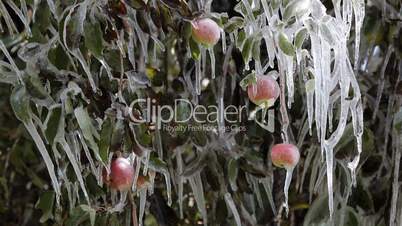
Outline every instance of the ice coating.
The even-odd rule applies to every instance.
[[[294,168],[298,162],[300,158],[300,154],[298,149],[295,145],[291,144],[277,144],[272,147],[271,152],[271,157],[272,161],[275,166],[283,168],[288,169]]]
[[[196,41],[201,44],[208,46],[212,46],[216,44],[219,41],[220,37],[221,29],[216,22],[211,19],[207,18],[202,18],[204,19],[197,19],[193,21],[192,22],[192,35],[195,41]]]
[[[265,105],[265,107],[269,107],[273,105],[273,104],[279,96],[280,90],[278,83],[272,78],[269,76],[257,76],[257,80],[256,84],[252,84],[248,86],[247,90],[249,99],[255,104],[261,106],[261,105]]]

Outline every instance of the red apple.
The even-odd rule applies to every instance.
[[[282,143],[284,144],[277,144],[272,147],[271,152],[271,157],[272,161],[275,166],[287,169],[293,169],[297,164],[300,158],[300,154],[298,149],[295,145],[291,144],[286,144]]]
[[[220,33],[221,29],[216,22],[211,19],[207,18],[202,18],[204,19],[197,19],[192,21],[192,36],[196,42],[208,46],[212,46],[216,44],[219,41],[220,37]]]
[[[279,96],[280,92],[280,89],[278,83],[272,77],[268,76],[257,76],[256,79],[256,83],[254,84],[250,84],[247,88],[248,96],[251,101],[255,104],[267,108],[273,105],[276,100]]]
[[[103,176],[105,183],[111,187],[113,189],[115,189],[121,191],[129,190],[130,189],[133,182],[134,176],[134,168],[130,162],[125,158],[121,157],[119,157],[111,161],[110,172],[108,175],[105,169],[103,172]]]

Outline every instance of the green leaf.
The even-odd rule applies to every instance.
[[[40,197],[35,206],[37,208],[41,210],[42,211],[42,215],[40,219],[40,222],[43,223],[47,221],[48,219],[52,219],[53,217],[53,213],[52,215],[53,210],[53,206],[55,197],[55,193],[52,191],[44,191],[46,192],[42,193]]]
[[[127,1],[129,5],[135,9],[144,9],[146,6],[145,2],[142,0],[131,0]]]
[[[193,59],[198,61],[199,59],[200,61],[200,49],[198,44],[191,38],[189,40],[189,45],[191,53]]]
[[[291,42],[290,42],[285,34],[281,32],[278,36],[279,46],[280,48],[286,55],[293,56],[295,55],[295,51],[294,47]]]
[[[19,85],[14,88],[10,97],[10,103],[15,114],[17,118],[21,121],[25,123],[29,121],[31,119],[30,110],[30,102],[29,97],[26,91],[25,87],[21,86],[23,85]]]
[[[54,108],[51,112],[50,110],[48,118],[46,125],[46,129],[45,132],[46,138],[49,143],[49,144],[53,144],[54,139],[57,133],[60,120],[61,116],[61,109],[60,107],[56,107],[58,108]]]
[[[88,50],[96,57],[98,57],[98,58],[102,56],[103,48],[103,44],[102,31],[99,22],[89,23],[91,22],[86,22],[84,26],[84,33],[85,45]]]
[[[98,144],[99,148],[99,154],[103,162],[107,162],[109,154],[109,150],[111,142],[112,136],[112,128],[113,124],[111,119],[110,118],[106,118],[103,123]]]
[[[113,132],[111,138],[111,151],[116,151],[121,150],[125,133],[124,123],[123,120],[117,120],[114,125]]]
[[[252,35],[245,40],[242,50],[242,54],[243,58],[245,64],[248,64],[251,59],[253,48],[254,41],[254,37]]]

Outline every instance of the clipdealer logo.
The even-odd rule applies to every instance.
[[[245,105],[238,106],[232,105],[225,106],[222,99],[218,105],[195,105],[186,99],[175,99],[173,105],[158,105],[156,99],[150,98],[144,99],[137,99],[130,103],[130,118],[134,124],[151,123],[155,124],[158,128],[170,132],[179,131],[183,132],[188,131],[210,131],[214,130],[235,131],[245,131],[246,129],[244,125],[242,125],[243,116],[247,114],[247,106]],[[248,115],[247,120],[254,120],[262,127],[266,128],[270,131],[274,131],[273,123],[269,123],[271,119],[266,120],[266,113],[265,109],[261,107],[257,107]],[[137,117],[133,115],[133,109],[139,105],[145,106],[145,110],[142,112],[144,117]],[[257,117],[259,112],[262,117]]]

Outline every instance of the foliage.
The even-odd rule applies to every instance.
[[[320,121],[311,115],[321,105],[312,105],[312,96],[325,95],[326,89],[317,87],[317,72],[314,40],[336,46],[342,36],[337,33],[335,19],[327,17],[312,20],[312,27],[299,25],[300,21],[322,13],[303,8],[299,0],[242,1],[226,0],[125,0],[18,0],[0,0],[0,104],[3,108],[0,117],[0,225],[136,225],[144,221],[144,225],[312,225],[330,225],[330,207],[335,207],[332,219],[335,225],[402,225],[402,202],[400,180],[402,121],[401,95],[402,57],[401,3],[397,0],[367,0],[365,8],[366,14],[359,46],[359,11],[351,12],[357,0],[310,1],[319,6],[325,6],[327,14],[337,18],[336,3],[348,4],[353,25],[348,42],[349,57],[355,69],[350,75],[357,78],[358,85],[350,88],[340,81],[335,81],[334,93],[326,92],[332,98],[341,89],[348,98],[328,100],[328,129],[317,124],[327,121],[327,117]],[[242,114],[240,122],[226,124],[240,130],[220,130],[226,125],[216,114],[211,130],[169,130],[164,127],[187,128],[200,125],[197,121],[164,123],[158,130],[159,120],[138,124],[134,121],[156,113],[143,103],[130,104],[140,98],[154,98],[153,106],[174,106],[174,99],[185,98],[194,105],[246,106],[247,114]],[[268,74],[279,79],[282,92],[280,99],[266,113],[273,123],[267,127],[248,118],[258,107],[249,102],[244,86],[254,82],[256,73]],[[103,182],[102,172],[116,155],[124,155],[135,165],[137,177],[144,176],[147,181],[145,189],[134,188],[128,192],[111,191]],[[283,142],[295,143],[301,151],[301,160],[294,170],[289,193],[289,214],[287,218],[283,206],[286,171],[273,166],[268,154],[271,146]],[[197,44],[191,36],[191,20],[199,17],[210,17],[222,28],[221,41],[213,48]],[[325,139],[338,131],[334,125],[340,125],[343,119],[347,123],[340,139],[332,148],[324,148]],[[359,151],[359,106],[363,113],[362,152],[354,180],[353,160]],[[178,105],[178,119],[186,119],[191,109],[187,103]],[[337,67],[336,49],[332,48],[325,65],[332,69]],[[315,20],[322,22],[321,35],[314,39]],[[361,103],[345,109],[342,103]],[[333,164],[328,163],[330,156],[324,150],[334,154]],[[352,116],[343,117],[343,109],[351,112]]]

